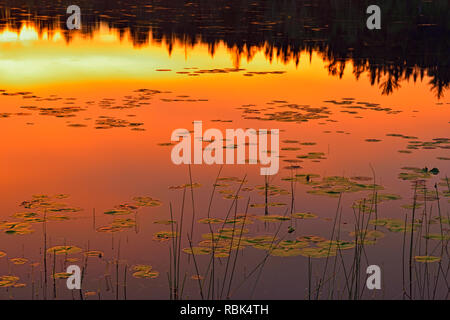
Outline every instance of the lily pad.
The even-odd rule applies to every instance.
[[[316,214],[310,213],[296,213],[292,214],[292,217],[299,219],[314,219],[318,217]]]
[[[414,257],[415,261],[425,263],[429,263],[438,262],[442,259],[440,257],[434,256],[416,256]]]
[[[47,253],[50,253],[58,255],[63,254],[75,254],[81,252],[82,250],[81,248],[74,246],[54,246],[54,247],[47,249]]]

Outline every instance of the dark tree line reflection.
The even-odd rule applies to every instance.
[[[287,63],[293,61],[298,65],[301,52],[319,52],[328,65],[329,73],[341,77],[347,64],[351,61],[354,66],[354,75],[358,78],[364,73],[369,73],[371,84],[379,86],[383,94],[389,94],[401,86],[402,81],[421,80],[427,75],[430,79],[430,89],[440,98],[449,87],[450,73],[450,2],[446,0],[371,1],[359,0],[162,0],[149,1],[133,0],[120,1],[98,0],[76,0],[82,11],[82,32],[89,37],[103,21],[123,34],[129,30],[135,46],[147,45],[151,38],[157,42],[166,42],[170,51],[175,41],[180,41],[189,46],[194,46],[200,42],[207,44],[212,55],[219,42],[223,42],[234,54],[236,67],[241,58],[251,59],[256,52],[263,50],[268,59],[278,58]],[[65,26],[66,10],[74,1],[34,0],[0,0],[0,28],[20,29],[24,22],[33,22],[39,30],[60,28]],[[382,29],[374,31],[366,29],[366,8],[371,4],[378,4],[382,10]],[[65,31],[65,38],[69,43],[73,32]]]

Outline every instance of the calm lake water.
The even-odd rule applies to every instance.
[[[0,159],[0,299],[223,299],[229,297],[237,299],[448,299],[449,285],[449,195],[450,125],[449,10],[447,1],[409,1],[405,7],[383,7],[383,29],[375,32],[365,29],[365,1],[232,1],[140,1],[120,3],[81,1],[82,30],[68,31],[65,26],[67,3],[12,1],[0,0],[0,133],[3,138]],[[174,165],[171,160],[171,132],[178,128],[193,130],[193,121],[203,121],[203,129],[280,129],[279,173],[266,179],[260,175],[260,165]],[[367,265],[379,265],[382,272],[382,290],[368,290],[365,285]],[[75,264],[83,269],[82,290],[66,289],[66,268]]]

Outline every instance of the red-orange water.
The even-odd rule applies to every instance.
[[[127,35],[121,40],[115,31],[102,25],[90,39],[77,34],[69,45],[57,34],[38,36],[31,24],[17,33],[7,30],[0,33],[0,88],[8,93],[26,91],[43,98],[55,95],[64,99],[53,101],[25,99],[20,95],[0,96],[0,113],[13,113],[10,117],[0,119],[1,152],[0,161],[0,220],[14,220],[10,215],[24,210],[18,205],[35,194],[70,194],[69,203],[85,210],[67,222],[49,222],[47,229],[48,247],[68,243],[106,252],[103,261],[116,259],[120,245],[120,258],[124,265],[148,264],[161,273],[159,279],[140,281],[130,276],[128,294],[132,298],[166,298],[168,294],[166,275],[168,268],[168,245],[151,240],[153,233],[168,227],[154,224],[155,220],[170,219],[169,202],[179,216],[182,192],[169,190],[169,186],[189,183],[188,167],[173,165],[170,158],[171,147],[157,145],[170,141],[171,132],[178,128],[193,129],[192,120],[203,120],[203,128],[230,128],[281,129],[280,140],[294,140],[317,143],[311,146],[300,146],[300,151],[281,151],[280,172],[271,182],[289,189],[289,183],[280,179],[291,175],[283,161],[310,152],[324,152],[327,158],[318,162],[303,160],[297,173],[316,173],[322,176],[372,176],[372,166],[376,174],[376,182],[384,186],[385,192],[402,195],[402,199],[380,204],[381,216],[403,219],[406,210],[401,205],[411,203],[412,194],[410,182],[397,179],[404,166],[438,168],[441,174],[429,182],[430,187],[448,173],[449,163],[436,157],[449,157],[448,149],[414,150],[412,154],[398,153],[406,148],[408,140],[385,136],[391,132],[414,136],[423,141],[447,137],[450,113],[448,97],[438,100],[427,86],[428,79],[414,83],[402,82],[400,89],[388,96],[381,95],[379,87],[371,85],[365,74],[357,81],[349,64],[342,79],[329,75],[326,64],[318,53],[303,53],[298,66],[293,63],[269,62],[261,51],[248,62],[220,44],[212,57],[204,44],[188,47],[177,41],[170,55],[164,45],[152,44],[135,48]],[[244,119],[240,106],[251,104],[260,108],[278,106],[266,103],[280,99],[295,104],[329,108],[329,119],[311,120],[302,124]],[[298,270],[298,258],[273,257],[265,272],[266,276],[256,298],[303,298],[303,287],[290,286],[293,276],[304,280],[305,269]],[[0,263],[3,273],[20,274],[26,283],[30,278],[28,267],[13,265],[5,259],[22,256],[42,264],[43,233],[41,224],[34,224],[35,233],[28,235],[0,234],[0,249],[8,254]],[[138,227],[114,235],[95,232],[95,228],[109,223],[111,219],[102,212],[142,194],[162,200],[162,207],[144,209],[137,216]],[[389,234],[370,250],[373,263],[386,266],[386,282],[400,276],[398,265],[402,234]],[[202,184],[202,188],[194,189],[197,218],[205,218],[210,194],[219,166],[193,165],[192,170],[193,180]],[[305,185],[297,185],[296,211],[314,212],[321,218],[334,218],[338,199],[307,194]],[[99,103],[102,98],[116,99],[113,105],[122,105],[122,97],[139,95],[135,90],[143,88],[161,91],[140,107],[120,110],[102,109]],[[324,102],[343,98],[379,104],[400,113],[357,109],[357,114],[342,113],[343,106]],[[264,184],[257,165],[225,165],[221,175],[243,177],[246,173],[250,186]],[[95,120],[100,116],[112,116],[134,122],[144,122],[145,131],[134,131],[127,128],[95,129]],[[68,119],[41,115],[20,106],[56,107],[77,106],[87,109]],[[255,72],[280,71],[285,73],[243,76],[244,72],[213,73],[191,76],[175,73],[203,69],[237,68]],[[329,235],[331,221],[320,220],[314,223],[308,221],[296,229],[296,235],[315,233]],[[343,196],[344,221],[353,223],[352,201],[371,194],[367,192]],[[213,207],[213,216],[225,217],[231,202],[218,195]],[[104,271],[104,263],[93,262],[89,291],[97,290],[97,280]],[[249,195],[252,202],[263,202],[263,197],[252,191],[239,204],[242,213]],[[32,298],[30,289],[13,289],[13,297]],[[249,265],[258,261],[257,253],[251,251],[242,261]],[[186,210],[190,225],[191,207],[189,190]],[[397,286],[385,289],[392,297],[400,291]],[[196,283],[188,277],[187,287],[194,293]],[[165,101],[161,99],[199,99],[207,101]],[[442,212],[448,212],[448,200],[441,201]],[[70,297],[61,283],[60,297]],[[263,214],[263,209],[250,208],[251,214]],[[271,213],[282,214],[286,208],[273,208]],[[200,226],[195,237],[209,230],[204,226]],[[235,297],[247,297],[247,290],[241,290]],[[70,127],[68,122],[87,125],[85,127]],[[226,123],[210,121],[216,119],[233,120]],[[14,115],[20,112],[30,112],[31,115]],[[292,145],[281,142],[281,148]],[[57,265],[57,271],[62,272],[62,265]],[[353,229],[344,225],[346,233]],[[367,143],[366,139],[381,139]],[[94,224],[92,211],[96,211]]]

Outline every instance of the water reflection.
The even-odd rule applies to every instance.
[[[4,136],[0,161],[1,201],[0,242],[0,298],[74,299],[65,287],[66,267],[73,262],[88,269],[79,298],[93,299],[166,298],[251,298],[272,299],[447,298],[449,221],[448,136],[449,101],[437,101],[432,94],[442,95],[448,84],[446,3],[412,1],[383,19],[388,27],[375,34],[364,29],[364,5],[352,1],[263,1],[252,3],[241,1],[175,1],[131,2],[120,7],[116,4],[82,1],[84,29],[79,32],[64,31],[65,7],[69,2],[40,1],[40,7],[30,7],[28,1],[1,1],[0,53],[0,136]],[[194,120],[203,120],[204,129],[280,128],[280,174],[268,180],[260,176],[259,166],[175,166],[171,161],[171,132],[176,128],[192,129]],[[360,285],[367,264],[382,264],[387,289],[374,294]],[[424,78],[421,84],[403,80]],[[206,148],[210,142],[204,139],[201,144]],[[425,82],[431,78],[431,91]]]
[[[382,5],[383,27],[381,31],[368,31],[365,26],[367,1],[319,1],[309,0],[280,2],[267,0],[258,2],[234,1],[230,6],[228,1],[154,1],[150,2],[136,0],[125,3],[105,3],[81,1],[83,27],[82,34],[90,38],[98,31],[101,21],[117,31],[120,39],[129,34],[134,46],[141,47],[153,43],[165,42],[170,54],[177,41],[190,48],[200,43],[207,45],[212,56],[222,42],[232,53],[235,67],[239,67],[242,58],[251,60],[257,52],[264,52],[266,59],[270,61],[276,57],[285,63],[293,61],[298,65],[302,52],[318,52],[326,63],[330,75],[342,77],[346,67],[351,61],[354,76],[359,79],[363,73],[368,72],[370,84],[379,86],[381,93],[387,95],[400,88],[403,81],[415,81],[430,77],[429,86],[438,98],[442,97],[449,84],[450,77],[448,40],[449,36],[449,4],[447,0],[428,2],[416,0],[394,5],[390,3]],[[27,1],[11,1],[1,0],[1,28],[10,32],[19,32],[25,23],[32,23],[41,37],[63,37],[68,44],[77,32],[59,29],[65,25],[65,11],[70,1],[61,1],[56,4],[52,1],[40,1],[38,6],[32,5]],[[22,33],[23,38],[27,38],[27,33]],[[14,36],[9,34],[2,37]]]

